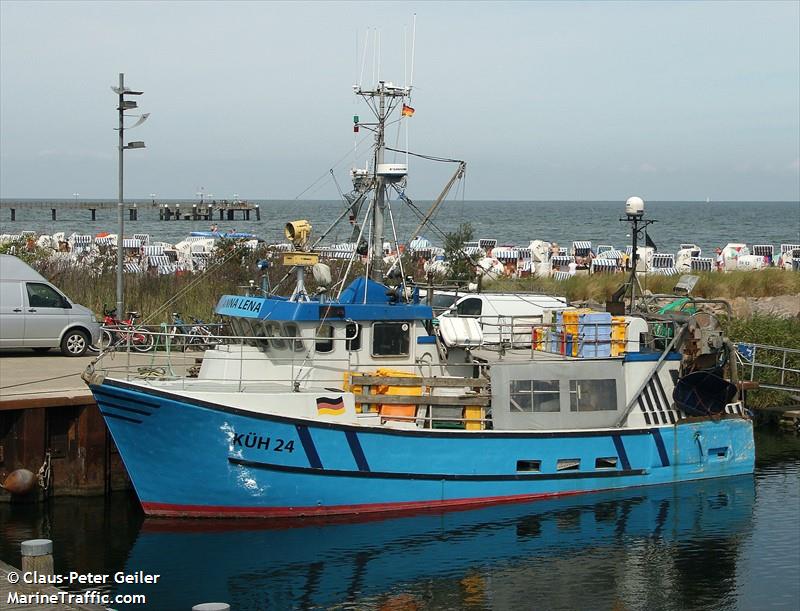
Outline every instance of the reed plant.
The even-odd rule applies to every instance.
[[[754,272],[736,271],[725,273],[696,273],[700,278],[692,291],[693,296],[705,298],[732,299],[739,297],[765,297],[785,295],[800,295],[800,273],[771,268]],[[553,278],[534,277],[515,279],[502,278],[492,281],[484,281],[483,286],[488,290],[503,292],[530,291],[564,296],[573,301],[590,301],[605,302],[627,278],[621,274],[594,274],[590,275],[576,275],[565,281],[558,281]],[[638,276],[643,289],[652,293],[671,294],[678,278],[673,276],[648,275]]]

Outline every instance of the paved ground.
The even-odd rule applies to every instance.
[[[88,390],[80,375],[95,356],[81,357],[65,357],[55,350],[42,354],[27,350],[0,350],[0,401],[15,398],[25,398],[36,395],[73,396],[88,394]]]
[[[56,397],[72,399],[87,398],[91,399],[91,394],[81,377],[81,372],[96,358],[96,354],[85,357],[65,357],[55,350],[42,354],[27,350],[0,350],[0,403],[25,399]],[[130,353],[121,352],[106,356],[103,361],[103,367],[114,369],[121,373],[130,367],[133,372],[139,367],[164,366],[167,358],[165,353]],[[189,352],[185,353],[172,353],[173,372],[177,375],[184,375],[187,366],[195,365],[200,352]]]

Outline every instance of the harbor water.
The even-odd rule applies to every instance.
[[[144,519],[133,495],[117,494],[108,499],[56,499],[45,505],[0,505],[0,558],[18,567],[20,541],[44,536],[55,541],[55,571],[112,574],[118,571],[161,574],[158,583],[99,586],[107,591],[147,595],[147,609],[184,610],[199,602],[226,601],[234,610],[295,609],[421,610],[426,609],[535,609],[794,610],[800,609],[800,437],[767,430],[758,431],[755,475],[627,490],[462,511],[344,522],[326,521],[287,524],[272,521]]]
[[[630,243],[629,226],[619,220],[624,214],[623,202],[591,201],[464,201],[453,199],[444,203],[433,218],[434,227],[428,227],[421,232],[434,243],[441,244],[441,232],[453,232],[460,223],[472,223],[475,238],[494,238],[501,244],[525,246],[534,239],[557,242],[564,247],[575,240],[591,240],[593,245],[606,244],[622,247]],[[650,236],[662,252],[676,252],[681,243],[695,243],[710,255],[714,248],[732,242],[751,244],[774,244],[777,251],[782,243],[800,243],[800,202],[648,202],[646,206],[646,216],[659,221],[649,229]],[[3,199],[0,203],[0,234],[14,234],[27,230],[50,234],[57,232],[91,234],[102,232],[117,233],[117,211],[114,207],[97,210],[96,220],[92,223],[89,210],[75,208],[72,200],[23,200]],[[342,201],[300,200],[249,200],[261,206],[261,221],[226,220],[216,221],[221,231],[237,230],[253,233],[271,243],[283,241],[283,227],[288,220],[305,219],[310,220],[317,236],[345,210]],[[126,213],[126,234],[148,233],[155,240],[177,243],[194,230],[208,230],[212,221],[159,221],[158,208],[149,200],[138,200],[138,221],[129,221]],[[410,240],[419,220],[411,208],[394,200],[392,208],[400,242]],[[346,241],[350,239],[350,227],[346,220],[330,236],[330,241]],[[431,203],[421,200],[413,203],[424,212]],[[191,210],[192,200],[180,201],[182,210]],[[51,208],[57,208],[57,221],[51,221]],[[10,208],[16,208],[16,220],[11,222]],[[387,241],[393,238],[387,230]],[[176,204],[177,200],[162,203]]]

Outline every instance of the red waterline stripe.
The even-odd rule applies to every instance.
[[[571,496],[602,491],[606,488],[549,493],[474,498],[431,501],[323,506],[291,507],[239,507],[173,504],[167,503],[141,502],[146,515],[168,517],[239,517],[302,518],[312,516],[336,516],[365,514],[417,512],[434,511],[442,509],[467,509],[480,506],[517,503],[557,497]]]

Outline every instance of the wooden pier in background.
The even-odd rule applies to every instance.
[[[170,203],[158,203],[154,200],[149,204],[138,202],[126,202],[124,207],[127,212],[127,221],[139,221],[139,211],[158,207],[159,220],[165,221],[176,220],[232,221],[238,219],[246,221],[261,221],[260,205],[241,200],[225,200],[201,201],[197,203],[180,202]],[[97,221],[97,210],[117,210],[118,202],[76,201],[74,202],[60,202],[55,208],[51,202],[15,202],[11,204],[4,204],[2,208],[8,208],[11,222],[17,222],[17,212],[21,209],[35,209],[49,214],[51,221],[57,221],[59,211],[72,210],[85,210],[89,212],[89,221]]]
[[[172,220],[203,220],[207,221],[220,220],[236,220],[238,212],[240,220],[251,221],[251,213],[255,212],[255,220],[260,221],[260,205],[242,201],[224,201],[202,202],[198,204],[159,204],[159,220],[167,221]]]

